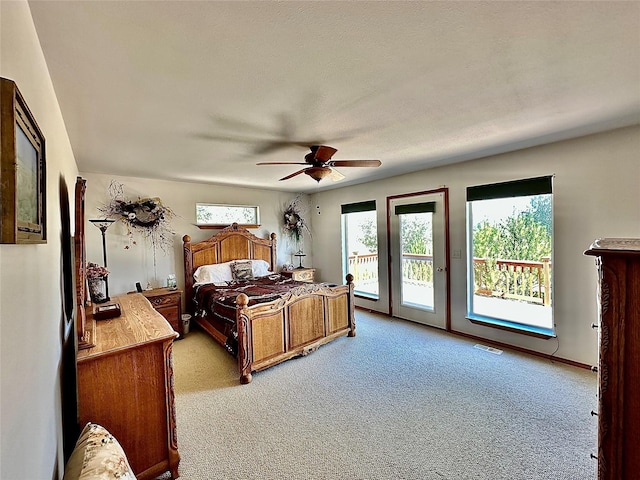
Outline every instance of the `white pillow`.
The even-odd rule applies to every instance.
[[[254,278],[268,275],[272,273],[269,269],[269,262],[262,260],[254,260],[245,259],[241,260],[236,260],[217,264],[205,265],[198,268],[194,274],[194,280],[196,284],[209,283],[224,285],[228,282],[233,281],[233,274],[231,268],[231,264],[237,262],[251,261],[252,267],[252,271]]]
[[[232,261],[218,264],[204,265],[200,267],[195,271],[194,276],[195,283],[224,283],[233,280],[231,269],[231,262]]]
[[[269,262],[262,260],[251,260],[252,264],[253,277],[259,277],[268,275],[273,273],[269,271]]]

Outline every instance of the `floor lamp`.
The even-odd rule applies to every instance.
[[[96,227],[100,229],[102,235],[103,257],[103,267],[107,268],[106,240],[106,231],[110,225],[116,221],[112,219],[90,219],[89,221],[95,225]],[[105,301],[110,301],[109,293],[108,280],[108,274],[105,278],[105,291],[106,297]]]

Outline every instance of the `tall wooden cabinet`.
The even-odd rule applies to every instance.
[[[598,376],[598,450],[597,455],[599,480],[636,480],[640,474],[640,239],[601,239],[594,242],[584,254],[595,256],[598,268],[599,290],[599,353]]]
[[[169,470],[173,479],[178,477],[179,454],[177,444],[175,405],[173,379],[172,346],[177,334],[144,296],[139,294],[118,296],[113,301],[120,304],[122,313],[119,317],[95,322],[95,346],[78,352],[77,358],[79,413],[81,427],[90,421],[102,425],[114,435],[123,447],[133,470],[139,480],[152,479]]]

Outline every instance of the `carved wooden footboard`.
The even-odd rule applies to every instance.
[[[304,284],[294,288],[275,301],[248,306],[249,298],[243,293],[236,298],[235,325],[209,317],[194,316],[194,321],[216,340],[226,347],[237,343],[237,357],[241,383],[250,383],[253,372],[262,370],[296,356],[308,354],[324,344],[344,335],[355,336],[354,300],[353,275],[346,276],[347,285],[319,284]],[[271,271],[275,271],[276,255],[276,236],[273,232],[268,239],[261,239],[234,223],[207,240],[192,244],[188,234],[183,238],[184,250],[186,310],[193,314],[194,273],[199,266],[243,259],[256,259],[268,261]]]
[[[295,288],[280,299],[274,302],[247,307],[248,297],[242,293],[236,300],[238,307],[236,320],[238,343],[238,362],[241,383],[250,383],[252,376],[252,372],[262,370],[296,356],[309,354],[322,345],[344,335],[355,336],[355,328],[352,275],[347,275],[347,285],[339,286],[330,286],[323,284],[309,284]]]

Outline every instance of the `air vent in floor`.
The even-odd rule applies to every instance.
[[[487,346],[479,344],[477,344],[473,346],[475,348],[486,351],[493,354],[498,355],[502,354],[503,352],[502,350]]]

